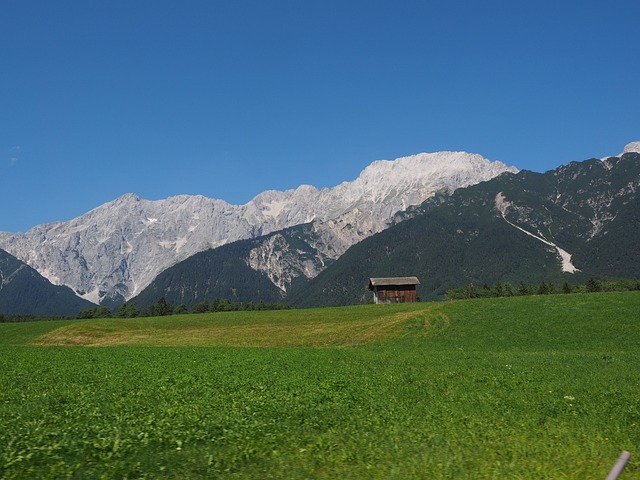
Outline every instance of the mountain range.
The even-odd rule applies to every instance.
[[[342,305],[367,301],[368,277],[417,275],[422,281],[418,294],[425,300],[440,298],[450,289],[469,284],[483,285],[498,282],[528,282],[584,283],[592,276],[606,278],[632,278],[640,275],[640,260],[635,252],[640,245],[637,189],[640,184],[640,155],[634,152],[640,145],[630,143],[621,156],[571,163],[543,174],[528,171],[506,172],[492,179],[454,192],[440,192],[416,207],[397,213],[389,228],[354,245],[338,258],[319,265],[315,262],[322,257],[315,247],[316,237],[313,224],[300,225],[255,239],[235,242],[223,248],[206,251],[166,270],[132,302],[145,306],[163,296],[172,303],[192,305],[200,301],[222,297],[234,300],[271,301],[284,298],[295,306]],[[274,283],[293,278],[296,282],[285,282],[287,293],[264,289],[270,278]],[[257,257],[264,268],[254,269]]]
[[[289,301],[298,306],[355,304],[366,300],[369,277],[417,275],[421,282],[417,293],[423,301],[442,298],[449,289],[473,285],[479,288],[501,282],[534,284],[544,281],[557,285],[586,283],[591,278],[613,279],[640,278],[640,154],[629,152],[617,157],[573,163],[542,174],[528,171],[502,175],[489,181],[456,191],[441,203],[427,202],[407,215],[404,221],[352,247],[334,264],[308,283],[305,288],[292,294]]]
[[[439,191],[447,192],[492,178],[503,172],[517,170],[498,162],[491,162],[478,155],[461,152],[440,152],[399,158],[393,161],[380,160],[372,163],[353,182],[345,182],[333,188],[319,189],[306,185],[287,191],[265,191],[243,206],[201,196],[184,195],[156,201],[145,200],[133,194],[128,194],[70,221],[39,225],[24,233],[0,233],[0,248],[32,267],[53,284],[68,286],[79,296],[94,303],[112,306],[130,299],[140,293],[165,269],[199,252],[218,247],[237,240],[254,238],[289,227],[312,222],[317,237],[316,248],[321,258],[317,260],[321,265],[326,259],[336,259],[353,244],[388,227],[396,213],[419,204]],[[271,269],[260,256],[260,252],[255,252],[252,258],[252,269]],[[288,281],[272,272],[271,277],[281,290]]]
[[[286,301],[298,306],[357,304],[367,299],[367,278],[374,276],[417,275],[422,282],[418,292],[422,299],[441,298],[448,289],[471,284],[528,281],[580,282],[591,276],[614,278],[639,276],[640,219],[637,193],[640,183],[640,142],[634,142],[619,156],[571,163],[545,173],[523,171],[464,152],[440,152],[371,163],[356,180],[320,190],[308,185],[284,192],[266,191],[242,207],[199,196],[181,196],[153,202],[128,194],[71,221],[38,226],[23,234],[0,233],[0,247],[35,269],[55,284],[67,285],[78,297],[112,307],[126,301],[145,307],[163,296],[174,305],[226,298],[233,301]]]

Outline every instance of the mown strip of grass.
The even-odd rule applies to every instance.
[[[467,301],[422,305],[395,326],[394,335],[346,348],[264,348],[120,346],[116,348],[42,347],[3,345],[0,353],[0,478],[460,478],[603,478],[623,448],[635,454],[623,478],[640,477],[637,447],[640,443],[640,351],[638,343],[640,295],[616,293]],[[311,315],[332,324],[332,312],[349,313],[341,320],[370,315],[376,308],[298,311],[308,316],[289,320],[304,326]],[[242,321],[267,324],[274,319],[244,317]],[[23,333],[23,341],[46,333],[36,327],[38,335]],[[240,318],[224,317],[233,326]]]

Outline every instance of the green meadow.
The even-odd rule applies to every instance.
[[[620,479],[640,479],[640,294],[636,292],[553,295],[394,305],[255,312],[232,312],[152,318],[58,321],[0,325],[0,479],[68,478],[99,479],[132,478],[209,479],[215,478],[350,479],[604,479],[623,449],[634,455]]]

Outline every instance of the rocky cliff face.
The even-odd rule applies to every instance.
[[[396,213],[419,204],[439,191],[450,191],[488,180],[506,171],[516,172],[515,168],[463,152],[440,152],[372,162],[356,180],[320,190],[306,184],[294,190],[263,192],[245,205],[238,206],[216,199],[184,195],[156,201],[145,200],[130,193],[70,221],[37,226],[25,233],[0,233],[0,247],[31,266],[54,284],[69,286],[80,296],[95,303],[130,299],[151,283],[160,272],[198,252],[237,240],[256,237],[297,225],[310,223],[312,248],[302,262],[296,257],[296,268],[285,268],[293,262],[291,246],[274,237],[269,240],[271,248],[256,249],[248,261],[252,268],[267,272],[274,283],[284,289],[293,279],[291,272],[297,270],[309,278],[318,273],[325,261],[337,258],[353,244],[386,228]]]

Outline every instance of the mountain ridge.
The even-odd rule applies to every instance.
[[[67,222],[57,222],[36,226],[24,233],[0,233],[0,247],[34,268],[54,284],[70,286],[79,296],[95,303],[114,304],[131,298],[148,286],[163,270],[199,252],[245,238],[254,238],[297,225],[315,222],[326,236],[340,240],[333,255],[337,256],[352,244],[387,227],[396,213],[421,203],[438,191],[449,191],[492,178],[506,171],[518,171],[500,162],[491,162],[479,155],[462,152],[435,152],[373,162],[353,181],[322,189],[306,185],[285,191],[269,190],[260,193],[244,205],[232,205],[223,200],[207,198],[201,195],[180,195],[161,200],[146,200],[130,192]]]
[[[558,286],[564,283],[585,283],[591,277],[615,280],[640,278],[640,260],[637,255],[640,233],[640,153],[627,152],[618,157],[608,157],[606,161],[594,159],[569,164],[541,174],[524,170],[517,174],[505,175],[454,192],[447,201],[437,204],[429,202],[411,211],[403,221],[353,246],[335,262],[290,297],[289,301],[300,307],[357,304],[366,298],[367,279],[371,277],[417,275],[422,282],[417,291],[423,300],[433,300],[444,297],[448,289],[474,285],[478,288],[498,282],[524,283],[551,282]]]

